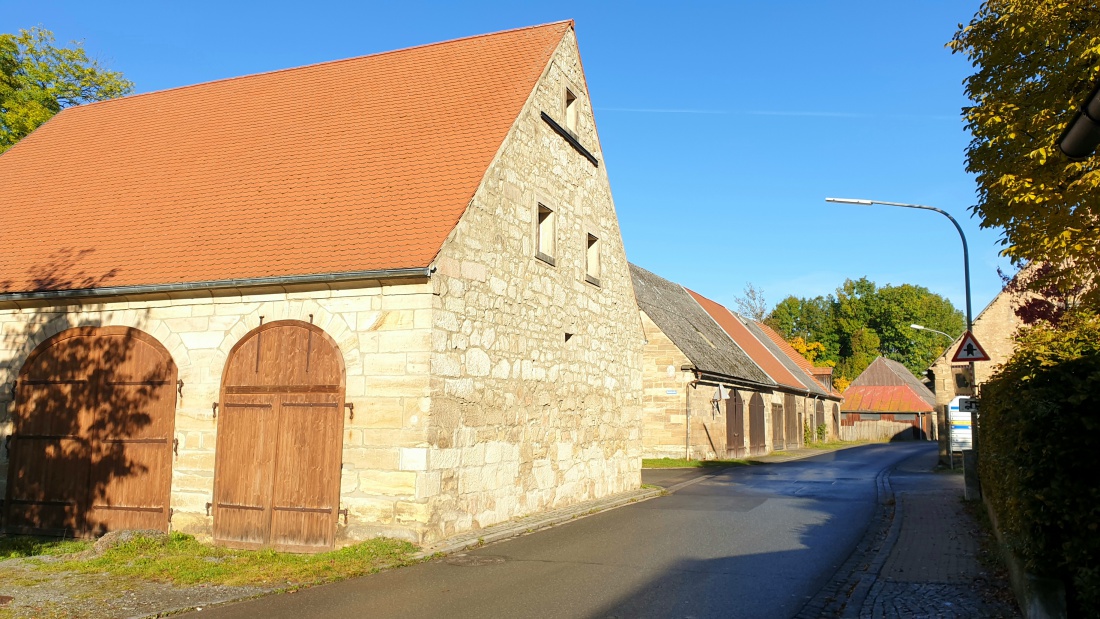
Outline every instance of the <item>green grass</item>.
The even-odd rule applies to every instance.
[[[0,560],[38,556],[56,556],[79,552],[89,549],[92,545],[91,541],[57,538],[27,536],[17,535],[0,535]]]
[[[659,459],[642,459],[642,468],[647,469],[672,468],[693,468],[716,467],[739,466],[747,466],[751,464],[749,461],[741,459],[717,460],[694,460],[671,458],[661,458]]]
[[[40,564],[38,569],[47,572],[105,573],[113,576],[188,585],[201,584],[252,585],[281,587],[332,581],[372,573],[381,569],[409,564],[417,548],[408,542],[379,538],[338,550],[310,555],[283,553],[270,550],[250,551],[235,550],[201,543],[190,535],[174,532],[165,539],[137,537],[93,557],[74,556],[58,561]]]

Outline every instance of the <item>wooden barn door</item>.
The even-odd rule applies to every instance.
[[[744,400],[735,388],[727,400],[726,448],[728,457],[739,458],[745,456],[744,426]]]
[[[154,338],[137,330],[121,327],[69,329],[41,344],[25,362],[16,384],[6,506],[6,527],[18,532],[87,536],[123,529],[168,529],[177,369],[169,354]]]
[[[818,436],[818,428],[825,425],[825,418],[824,405],[822,401],[818,400],[816,403],[816,411],[813,431],[816,441]]]
[[[332,340],[321,329],[301,321],[277,321],[264,325],[247,335],[231,351],[224,374],[221,395],[214,484],[214,539],[222,544],[245,548],[271,547],[291,552],[316,552],[333,548],[338,514],[345,383],[342,355]]]
[[[765,406],[762,397],[759,393],[754,393],[750,400],[749,409],[749,455],[762,455],[766,453]]]
[[[784,418],[785,417],[784,404],[772,403],[772,408],[773,450],[781,450],[785,449],[785,432],[786,430]]]
[[[791,394],[785,394],[784,401],[786,428],[786,443],[787,447],[794,448],[800,446],[803,439],[802,433],[798,419],[796,400],[795,396]]]

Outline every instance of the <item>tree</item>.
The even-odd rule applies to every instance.
[[[746,285],[742,296],[735,297],[734,302],[738,312],[742,315],[750,318],[756,321],[763,321],[767,315],[767,304],[762,291],[755,288],[751,282]]]
[[[55,47],[52,32],[39,28],[33,28],[14,34],[0,34],[0,154],[64,108],[80,104],[125,96],[133,90],[133,84],[122,77],[121,73],[107,70],[88,58],[81,43],[73,42],[71,48]]]
[[[880,287],[866,278],[847,280],[832,295],[810,299],[787,298],[776,305],[768,319],[768,323],[796,347],[818,345],[823,350],[814,352],[812,362],[818,365],[836,364],[835,377],[854,379],[877,355],[884,355],[905,365],[916,374],[923,372],[947,345],[941,336],[928,332],[913,330],[910,325],[916,323],[954,335],[962,333],[964,325],[963,315],[948,300],[923,287],[906,284]]]
[[[1100,292],[1092,283],[1100,265],[1100,160],[1097,156],[1081,162],[1070,161],[1055,148],[1057,139],[1100,75],[1100,0],[1049,1],[1021,0],[987,0],[966,27],[961,24],[949,45],[953,52],[966,55],[977,71],[965,80],[965,91],[972,103],[962,112],[973,138],[966,151],[967,169],[977,177],[979,200],[970,210],[981,219],[982,228],[1002,228],[1002,251],[1018,265],[1029,262],[1050,264],[1034,289],[1055,287],[1065,294],[1086,287],[1086,301],[1096,305]]]

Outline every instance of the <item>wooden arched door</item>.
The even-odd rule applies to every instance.
[[[765,405],[761,395],[755,392],[749,402],[749,455],[762,455],[766,453],[765,415]]]
[[[821,400],[816,400],[816,411],[814,427],[815,441],[820,428],[826,424],[824,405]]]
[[[270,547],[291,552],[315,552],[333,548],[338,515],[345,383],[343,358],[334,341],[316,325],[289,320],[267,323],[247,334],[231,351],[224,371],[219,408],[213,508],[215,541],[240,548]]]
[[[726,404],[727,415],[726,422],[726,442],[727,456],[735,458],[742,458],[745,454],[744,425],[744,400],[737,390],[733,388]]]
[[[119,529],[168,529],[177,374],[177,368],[166,349],[153,336],[127,327],[83,327],[68,329],[38,345],[24,364],[16,382],[12,433],[9,445],[9,468],[5,524],[10,531],[59,535],[92,536]]]

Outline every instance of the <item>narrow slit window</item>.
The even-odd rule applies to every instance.
[[[566,128],[571,132],[576,133],[578,121],[578,108],[577,97],[570,90],[566,89],[565,96],[565,118]]]
[[[553,210],[539,203],[537,213],[537,237],[536,256],[549,264],[554,265],[555,235],[555,218]]]
[[[600,284],[600,243],[598,238],[592,234],[587,234],[586,247],[586,271],[585,278],[587,282],[599,286]]]

